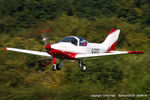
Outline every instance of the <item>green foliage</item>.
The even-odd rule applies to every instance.
[[[150,61],[149,52],[150,44],[149,11],[149,1],[147,0],[109,0],[110,1],[102,0],[62,0],[42,0],[44,1],[36,0],[15,0],[11,1],[7,0],[0,0],[0,64],[0,100],[69,100],[76,100],[111,99],[113,98],[93,98],[89,95],[96,94],[147,94],[148,96],[144,98],[120,98],[125,100],[132,99],[149,99],[150,95],[150,78],[149,71],[150,73],[149,65],[150,67],[149,59]],[[121,33],[117,45],[117,50],[140,50],[146,53],[142,55],[124,55],[118,56],[102,57],[96,60],[85,60],[84,62],[87,66],[87,72],[82,72],[78,67],[78,63],[74,62],[64,61],[64,67],[61,71],[51,72],[51,65],[43,68],[45,71],[36,69],[41,66],[37,63],[42,57],[8,51],[4,51],[2,47],[10,47],[34,50],[41,51],[45,51],[43,44],[38,34],[39,31],[46,28],[50,28],[51,32],[49,33],[50,43],[58,42],[62,37],[74,35],[82,37],[91,42],[96,42],[98,43],[103,42],[111,29],[116,28],[120,29]],[[117,97],[112,99],[118,100]]]
[[[108,17],[112,17],[117,16],[115,17],[120,18],[129,23],[139,23],[145,25],[149,25],[149,1],[145,0],[140,1],[138,0],[129,0],[131,1],[125,0],[121,0],[123,1],[117,0],[108,0],[110,1],[102,0],[95,0],[93,1],[89,0],[83,1],[85,0],[46,0],[42,1],[38,0],[15,0],[11,1],[7,0],[0,0],[0,8],[1,6],[0,13],[0,25],[2,29],[1,32],[17,32],[22,28],[29,28],[31,25],[36,24],[40,22],[44,22],[47,20],[53,20],[57,18],[63,14],[65,14],[69,16],[76,16],[80,18],[86,18],[92,20],[96,17],[103,18]],[[7,23],[10,22],[12,23]]]

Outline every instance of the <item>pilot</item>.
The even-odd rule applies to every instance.
[[[86,46],[87,44],[87,42],[83,42],[83,44],[81,41],[81,45],[83,46]]]

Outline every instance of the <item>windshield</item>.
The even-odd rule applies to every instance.
[[[63,38],[60,42],[69,42],[77,46],[77,40],[73,37],[67,37]]]
[[[87,46],[87,41],[84,39],[80,37],[78,37],[80,41],[79,47],[80,46]]]

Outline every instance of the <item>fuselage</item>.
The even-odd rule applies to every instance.
[[[52,44],[51,46],[52,50],[51,49],[52,54],[51,52],[52,55],[58,57],[56,58],[69,59],[74,59],[76,54],[97,54],[105,52],[107,52],[108,48],[104,48],[106,47],[101,43],[89,43],[84,39],[79,37],[71,36],[70,37],[66,37],[62,39],[59,43]]]
[[[61,42],[51,45],[52,48],[58,50],[65,52],[79,53],[84,54],[97,54],[102,53],[107,51],[107,49],[103,48],[103,45],[102,44],[94,43],[89,43],[85,46],[78,46],[74,45],[71,43],[64,42]]]

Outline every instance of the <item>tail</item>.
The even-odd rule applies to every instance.
[[[104,42],[102,43],[106,49],[107,51],[108,52],[114,50],[115,50],[115,46],[116,46],[119,35],[120,31],[119,29],[112,29],[109,34],[106,38]]]

